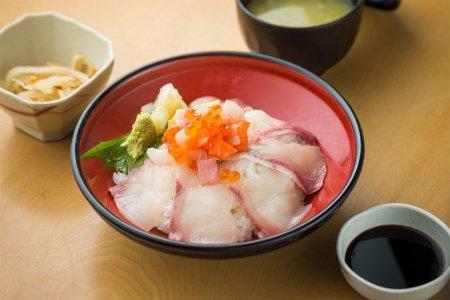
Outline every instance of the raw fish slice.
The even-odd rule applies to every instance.
[[[273,118],[263,111],[261,110],[249,110],[245,112],[245,120],[250,123],[247,133],[250,142],[254,142],[258,141],[261,133],[268,131],[274,128],[278,128],[286,125],[287,124],[283,121]]]
[[[245,110],[243,111],[248,111],[253,109],[253,108],[245,103],[245,102],[238,98],[232,98],[227,100],[232,101],[234,102],[240,106]]]
[[[270,116],[262,110],[249,110],[245,112],[245,118],[250,124],[248,131],[248,135],[251,142],[255,143],[264,138],[274,138],[284,142],[296,142],[304,144],[317,145],[317,141],[316,137],[306,130],[298,126],[294,126],[290,125],[285,122]]]
[[[147,155],[150,160],[153,164],[158,166],[167,165],[173,165],[176,163],[172,156],[169,154],[168,149],[166,144],[162,144],[159,148],[148,148],[147,153]]]
[[[167,233],[176,189],[176,182],[181,181],[185,182],[187,186],[193,185],[197,180],[195,174],[189,170],[175,165],[171,165],[158,166],[148,162],[138,169],[137,169],[115,186],[109,189],[114,199],[118,210],[134,225],[146,231],[156,227]]]
[[[222,119],[226,124],[237,123],[243,119],[244,119],[245,113],[244,109],[237,103],[233,101],[229,100],[225,100],[225,101],[222,105],[222,109],[221,113]]]
[[[271,162],[282,166],[294,172],[306,194],[310,194],[321,188],[326,174],[326,165],[322,155],[318,146],[305,145],[297,143],[284,143],[275,139],[269,138],[261,141],[261,144],[251,145],[251,152],[256,153],[255,155]]]
[[[252,230],[250,221],[241,214],[237,213],[234,217],[233,211],[239,212],[239,205],[234,194],[227,186],[220,184],[214,185],[200,186],[184,188],[179,184],[174,207],[169,238],[180,241],[193,243],[212,244],[218,244],[233,243],[250,239]]]
[[[280,161],[262,156],[256,152],[249,152],[245,153],[241,153],[235,156],[230,160],[237,160],[242,158],[247,159],[255,163],[257,163],[265,167],[279,172],[285,175],[291,179],[300,189],[305,190],[301,182],[292,167],[283,163]]]
[[[322,187],[326,172],[326,166],[316,139],[311,133],[299,127],[289,125],[282,121],[271,117],[261,110],[250,110],[245,113],[246,120],[250,122],[248,133],[249,138],[252,142],[250,154],[261,163],[266,165],[270,164],[279,171],[284,173],[289,176],[308,194],[313,193]]]
[[[201,150],[199,156],[198,154],[197,163],[197,168],[199,181],[201,185],[205,185],[218,183],[219,181],[217,161],[217,159],[213,158],[207,158],[207,156],[206,152],[202,151]]]
[[[242,158],[224,163],[223,167],[237,170],[242,174],[239,182],[231,187],[250,219],[256,227],[255,232],[260,238],[283,232],[299,224],[306,214],[310,211],[311,205],[304,206],[304,194],[289,177],[273,169],[269,168],[249,159]]]
[[[273,138],[285,143],[291,143],[296,142],[302,144],[307,144],[315,146],[318,145],[316,137],[308,131],[298,126],[292,126],[287,124],[278,127],[274,127],[261,133],[259,136],[260,139],[269,138]]]
[[[113,176],[113,181],[116,185],[120,183],[126,179],[127,178],[126,174],[119,172],[121,171],[117,171],[113,173],[112,178]]]
[[[199,98],[198,98],[192,101],[189,105],[189,107],[195,110],[197,109],[204,104],[218,99],[217,97],[211,96],[204,96]]]
[[[110,191],[120,212],[132,223],[143,230],[148,231],[157,226],[162,220],[162,214],[165,202],[172,201],[175,194],[176,169],[172,167],[157,167],[151,164],[147,164],[136,170],[118,184],[110,189]]]

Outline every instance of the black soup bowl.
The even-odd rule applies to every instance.
[[[338,19],[326,24],[309,27],[288,27],[271,24],[258,18],[247,9],[248,0],[236,0],[238,17],[239,22],[242,34],[246,43],[251,50],[290,61],[307,69],[317,74],[321,74],[342,59],[352,45],[359,29],[361,20],[363,0],[352,0],[354,7],[349,13]]]

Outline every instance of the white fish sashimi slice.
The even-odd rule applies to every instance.
[[[219,98],[212,96],[204,96],[193,100],[189,105],[189,107],[195,110],[199,108],[202,105],[216,100]]]
[[[226,100],[232,101],[237,104],[243,109],[245,110],[243,111],[248,111],[253,109],[253,108],[245,103],[245,102],[238,98],[230,98],[232,99],[228,99]]]
[[[305,189],[302,184],[292,167],[277,160],[273,159],[267,158],[255,152],[249,152],[247,153],[241,153],[237,155],[230,159],[230,161],[234,160],[238,160],[242,158],[247,159],[255,163],[257,163],[265,167],[279,172],[290,178],[296,185],[304,191]]]
[[[259,144],[251,146],[251,151],[256,153],[272,163],[281,165],[293,172],[294,172],[306,194],[310,194],[321,188],[326,174],[326,165],[319,147],[317,146],[305,145],[297,143],[284,143],[275,139],[269,138],[270,139],[265,139]]]
[[[158,166],[167,165],[172,165],[176,163],[172,156],[169,154],[168,149],[166,144],[162,144],[159,148],[148,148],[147,151],[147,155],[150,160],[153,164]]]
[[[265,132],[274,128],[278,128],[286,125],[285,122],[274,118],[270,116],[262,110],[249,110],[245,112],[245,120],[250,123],[247,133],[250,142],[254,142],[258,141],[261,133]]]
[[[244,119],[244,115],[245,111],[244,110],[240,105],[233,101],[229,100],[225,100],[225,101],[222,106],[222,111],[221,113],[223,121],[227,124],[237,123],[243,119]]]
[[[306,130],[296,126],[292,126],[280,120],[273,118],[261,110],[251,110],[244,113],[246,120],[250,122],[248,133],[249,138],[251,142],[250,155],[264,165],[274,168],[290,177],[304,190],[306,194],[310,194],[321,188],[326,174],[326,166],[315,136]]]
[[[165,166],[157,166],[149,162],[133,172],[125,179],[118,184],[110,189],[112,195],[119,211],[133,224],[143,230],[148,231],[157,226],[161,231],[168,232],[174,197],[176,192],[176,182],[181,181],[186,182],[186,186],[193,185],[197,182],[197,178],[192,172],[187,169],[175,166],[163,165]]]
[[[116,185],[120,183],[126,179],[127,178],[126,174],[119,172],[121,171],[118,171],[114,172],[112,176],[113,180],[113,181]]]
[[[234,185],[232,188],[250,219],[256,227],[255,232],[260,238],[279,233],[289,229],[299,224],[309,211],[312,205],[304,205],[304,194],[289,177],[273,169],[269,168],[249,159],[242,158],[232,161],[226,162],[223,167],[229,168],[237,170],[241,173],[241,178],[238,184]]]
[[[186,242],[208,244],[218,244],[233,243],[245,240],[250,239],[252,230],[250,221],[241,214],[236,216],[233,214],[233,210],[239,210],[239,204],[233,192],[227,186],[220,184],[215,185],[199,186],[188,188],[184,188],[179,185],[179,189],[175,198],[174,208],[171,225],[170,239]]]
[[[248,131],[248,135],[251,142],[255,143],[265,138],[274,138],[283,142],[295,142],[312,145],[317,145],[317,140],[315,136],[308,131],[298,126],[292,126],[281,120],[272,117],[263,111],[261,110],[252,110],[245,111],[245,118],[250,124]]]
[[[316,137],[308,131],[298,126],[292,126],[287,124],[285,125],[271,128],[259,134],[259,139],[272,138],[280,141],[285,143],[296,142],[302,144],[306,144],[315,146],[319,144],[318,143]]]
[[[160,167],[145,165],[132,173],[124,180],[117,185],[111,188],[110,191],[114,198],[118,210],[132,223],[141,229],[148,231],[157,226],[162,220],[162,215],[165,202],[173,200],[175,193],[175,187],[176,173],[174,168],[166,167]]]

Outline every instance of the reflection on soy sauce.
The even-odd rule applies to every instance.
[[[396,225],[386,225],[373,228],[364,232],[354,239],[347,249],[345,261],[353,271],[365,279],[377,285],[389,288],[401,289],[413,287],[427,283],[440,276],[444,270],[445,259],[442,251],[435,241],[423,233],[417,230],[408,227]]]

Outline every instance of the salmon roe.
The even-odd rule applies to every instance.
[[[219,173],[219,179],[223,181],[235,182],[239,181],[240,177],[240,173],[238,171],[230,169],[224,168]]]
[[[191,108],[186,110],[184,116],[187,122],[185,128],[175,127],[170,128],[164,133],[163,141],[167,144],[169,153],[175,160],[178,164],[186,164],[193,170],[197,170],[197,158],[194,154],[203,151],[209,155],[220,160],[225,160],[234,154],[240,152],[248,151],[248,142],[247,131],[249,124],[247,121],[243,120],[231,124],[223,122],[221,114],[222,109],[220,105],[215,105],[210,108],[209,112],[204,115],[198,114]],[[225,178],[238,181],[240,174],[236,171],[231,173],[231,177]],[[178,136],[176,135],[183,129],[185,134],[181,133],[183,137],[182,145],[177,143]]]

